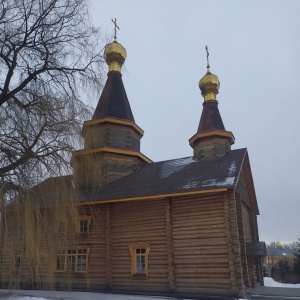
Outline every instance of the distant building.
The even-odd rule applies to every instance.
[[[84,149],[74,151],[72,161],[73,175],[45,180],[35,190],[45,205],[40,217],[48,218],[46,230],[61,233],[63,239],[68,234],[68,246],[51,253],[49,247],[56,248],[54,243],[46,244],[42,236],[32,248],[28,247],[27,238],[34,240],[34,236],[27,237],[22,226],[17,229],[8,212],[5,218],[5,233],[3,243],[11,246],[2,253],[1,278],[3,284],[17,281],[30,286],[44,286],[41,281],[45,274],[53,274],[56,286],[74,288],[82,290],[104,290],[151,293],[235,295],[244,296],[251,284],[263,284],[262,265],[266,245],[259,241],[257,217],[259,213],[247,149],[230,149],[235,140],[232,132],[226,131],[219,111],[217,97],[220,85],[218,77],[211,72],[208,64],[206,73],[198,83],[204,100],[202,113],[199,124],[189,142],[194,151],[190,157],[154,162],[140,152],[140,141],[144,132],[135,122],[122,80],[121,68],[126,57],[126,51],[116,40],[106,46],[104,56],[109,67],[108,78],[92,118],[83,124]],[[53,198],[58,197],[56,192],[67,190],[80,214],[77,230],[73,235],[64,231],[64,223],[55,219],[51,210]],[[33,265],[33,252],[36,248],[44,250],[38,265]],[[166,110],[165,123],[171,117]],[[141,91],[141,98],[148,91]],[[17,218],[25,218],[21,212]],[[72,245],[72,236],[76,237]]]
[[[295,255],[293,254],[297,253],[297,250],[295,249],[283,248],[281,243],[279,242],[281,241],[277,241],[275,245],[275,247],[268,247],[267,250],[267,254],[265,262],[266,266],[267,264],[268,274],[271,275],[271,271],[272,267],[274,267],[281,261],[286,261],[291,268],[293,268],[294,263],[295,259]]]

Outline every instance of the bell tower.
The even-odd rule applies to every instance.
[[[209,161],[223,156],[231,150],[231,146],[234,142],[234,137],[231,131],[226,131],[218,108],[217,94],[219,93],[220,83],[218,77],[211,73],[208,57],[209,53],[206,45],[207,57],[207,71],[206,73],[199,82],[199,87],[201,91],[201,94],[204,98],[202,114],[200,120],[197,132],[189,141],[190,145],[194,150],[194,157],[200,161]]]
[[[135,122],[122,80],[121,70],[127,55],[125,48],[117,42],[116,31],[117,27],[116,20],[113,20],[115,27],[115,37],[112,43],[106,45],[104,53],[104,58],[109,68],[107,80],[94,113],[92,119],[84,122],[82,133],[84,140],[84,149],[76,151],[73,154],[71,163],[74,171],[74,177],[75,185],[80,188],[98,188],[105,184],[120,178],[138,170],[142,165],[153,162],[140,152],[140,140],[143,135],[143,131]]]

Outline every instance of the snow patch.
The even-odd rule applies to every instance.
[[[216,187],[225,186],[233,185],[234,183],[235,177],[227,177],[226,179],[222,181],[218,181],[217,179],[211,179],[203,181],[202,182],[202,186],[205,187],[218,186]]]
[[[209,187],[214,186],[218,187],[227,186],[233,185],[235,180],[235,176],[233,176],[236,171],[236,164],[233,160],[228,168],[228,177],[223,180],[220,181],[216,179],[210,179],[202,181],[202,187]]]
[[[279,287],[283,288],[281,287],[288,288],[300,288],[300,284],[292,284],[276,282],[276,281],[269,277],[264,277],[264,286],[275,287]]]
[[[168,177],[175,172],[177,172],[184,168],[186,166],[190,164],[195,162],[195,160],[191,157],[187,157],[189,158],[184,158],[168,161],[163,163],[160,168],[159,173],[159,178],[166,178]]]
[[[228,171],[229,169],[229,175],[233,175],[231,174],[235,173],[236,169],[236,165],[234,161],[230,163],[232,164],[230,165]]]
[[[49,299],[37,297],[23,296],[11,296],[7,298],[1,298],[0,296],[0,299],[13,300],[49,300]]]
[[[199,182],[190,182],[186,184],[179,188],[182,189],[180,188],[184,189],[188,189],[195,188],[197,187]]]
[[[86,292],[73,292],[51,291],[41,291],[37,290],[33,291],[27,290],[28,291],[16,290],[0,290],[0,299],[13,300],[46,300],[53,299],[65,300],[69,299],[76,300],[87,300],[85,299],[94,300],[144,300],[175,299],[171,297],[169,298],[165,297],[153,296],[125,295],[115,294],[100,293]],[[300,288],[300,284],[287,284],[276,282],[272,278],[268,277],[264,277],[264,286],[275,287]],[[10,294],[10,297],[4,296],[1,292],[5,294]],[[244,300],[240,298],[239,300]],[[41,298],[46,297],[48,298]]]
[[[27,293],[44,294],[47,298],[36,297],[32,296],[28,296],[16,295],[7,297],[0,294],[0,299],[11,300],[69,300],[87,300],[85,299],[92,300],[149,300],[176,299],[174,298],[170,297],[149,296],[129,295],[111,294],[101,293],[79,292],[69,292],[41,291],[35,290],[37,291],[24,291],[22,292]],[[20,291],[13,290],[14,293],[20,293]]]

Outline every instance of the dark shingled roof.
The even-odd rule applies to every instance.
[[[225,130],[225,129],[218,107],[218,102],[216,101],[209,101],[203,103],[203,109],[197,133],[200,133],[215,130]]]
[[[134,122],[134,118],[130,106],[123,83],[122,79],[122,75],[118,72],[109,72],[107,80],[103,90],[99,101],[92,118],[93,120],[108,117],[123,119],[128,120]]]
[[[79,201],[99,201],[129,198],[142,197],[147,196],[180,193],[229,187],[235,187],[247,150],[245,149],[233,150],[217,160],[205,162],[200,162],[191,157],[169,160],[155,163],[151,163],[144,166],[136,172],[106,185],[101,189],[97,191],[85,190],[80,190],[79,197]]]

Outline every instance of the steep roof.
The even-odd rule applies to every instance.
[[[121,73],[117,72],[108,72],[108,77],[99,101],[92,118],[94,120],[102,118],[109,117],[128,120],[134,122],[134,118],[131,109],[124,86]]]
[[[203,103],[203,110],[201,116],[197,133],[201,133],[214,130],[224,130],[225,132],[225,128],[218,108],[218,102],[216,101],[208,101]]]
[[[97,191],[85,190],[80,190],[79,197],[79,201],[100,201],[141,197],[156,195],[163,195],[179,193],[186,193],[194,191],[215,189],[233,187],[236,185],[247,150],[245,148],[231,151],[219,159],[205,162],[200,162],[190,157],[163,161],[146,165],[136,172],[106,185]]]

